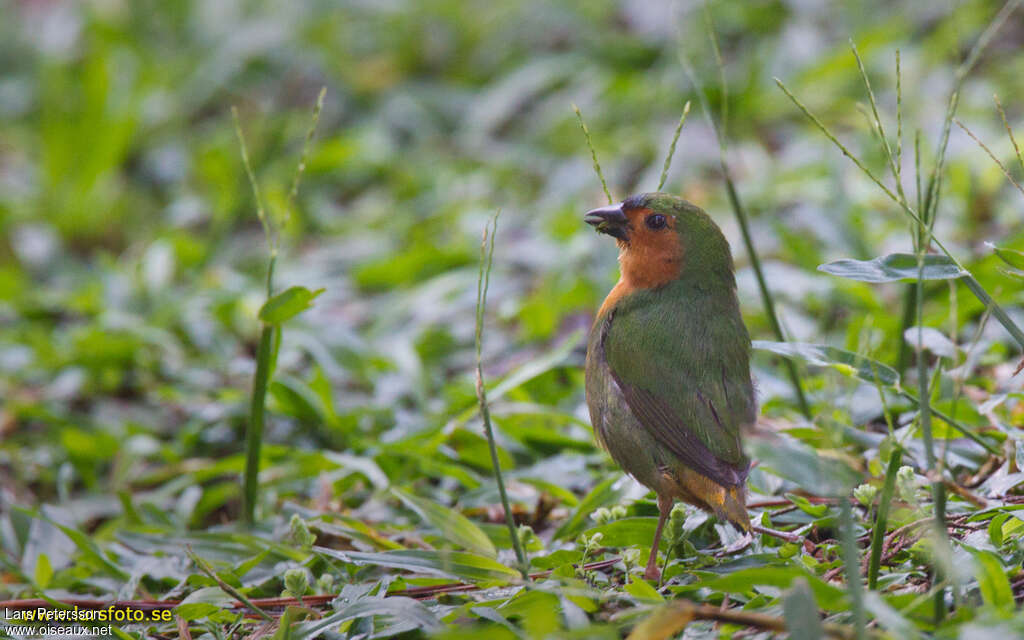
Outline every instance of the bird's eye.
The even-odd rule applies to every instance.
[[[658,214],[653,214],[646,217],[645,222],[650,229],[657,230],[664,228],[666,225],[666,219],[664,215]]]

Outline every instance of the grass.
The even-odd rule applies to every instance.
[[[489,288],[497,224],[499,213],[496,212],[482,233],[480,263],[480,270],[477,282],[476,328],[475,336],[476,356],[475,386],[492,466],[503,512],[510,538],[523,578],[528,579],[529,564],[523,548],[520,532],[516,526],[501,471],[501,467],[487,399],[482,368],[481,356],[487,292]]]
[[[1018,225],[1023,164],[1013,131],[1019,129],[1022,61],[1010,5],[964,2],[942,16],[918,3],[864,5],[834,29],[836,6],[714,5],[669,19],[650,6],[491,4],[472,13],[443,0],[392,12],[382,7],[211,10],[208,5],[15,7],[0,28],[10,69],[0,86],[0,598],[93,607],[115,600],[172,611],[174,620],[120,625],[120,637],[223,638],[253,635],[433,638],[706,637],[787,630],[793,637],[968,637],[975,632],[1021,634],[1017,601],[1024,593],[1020,471],[1024,421],[1020,363],[1024,233]],[[679,506],[661,551],[662,587],[641,577],[658,512],[654,499],[616,467],[594,443],[583,400],[583,346],[590,318],[616,277],[614,250],[581,222],[586,209],[656,185],[701,205],[746,254],[737,264],[740,301],[751,333],[765,439],[751,438],[750,517],[761,527],[789,531],[799,543],[759,534],[748,543],[701,511]],[[589,159],[578,135],[584,111],[593,137]],[[714,120],[683,121],[693,99]],[[678,64],[680,43],[693,66],[691,82]],[[52,25],[66,25],[66,38],[46,40]],[[794,362],[804,406],[785,362]],[[501,234],[488,213],[501,208]]]

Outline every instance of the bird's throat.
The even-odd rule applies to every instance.
[[[620,278],[604,300],[598,312],[599,318],[609,311],[624,297],[638,290],[655,289],[663,286],[677,279],[682,269],[682,252],[660,252],[656,255],[650,255],[650,251],[638,250],[625,243],[620,243]]]

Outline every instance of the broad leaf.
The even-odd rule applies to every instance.
[[[998,556],[990,552],[979,550],[972,552],[977,566],[976,575],[982,598],[985,603],[993,608],[1008,611],[1014,610],[1015,604],[1013,592],[1005,570]]]
[[[123,580],[127,580],[129,576],[128,572],[110,560],[108,556],[90,536],[74,528],[66,526],[43,516],[44,520],[57,527],[63,533],[74,542],[82,554],[107,570],[111,575]]]
[[[944,334],[939,330],[929,327],[921,327],[913,326],[906,329],[903,335],[905,341],[916,350],[918,346],[918,332],[920,331],[921,346],[935,355],[950,358],[955,358],[959,348]]]
[[[845,610],[845,591],[829,584],[805,570],[794,566],[787,567],[761,567],[739,570],[727,575],[715,577],[703,582],[702,586],[718,591],[730,593],[747,593],[755,586],[760,585],[778,588],[790,588],[797,579],[804,580],[820,606],[828,610]]]
[[[610,547],[623,547],[640,546],[649,547],[653,541],[657,523],[657,517],[627,517],[588,529],[584,533],[589,537],[596,533],[602,533],[601,544]],[[663,535],[661,547],[668,543]]]
[[[864,602],[866,610],[873,615],[880,625],[892,631],[895,637],[908,640],[921,637],[911,621],[906,618],[902,613],[892,606],[875,591],[868,590],[864,595]]]
[[[661,603],[665,601],[664,597],[653,587],[644,580],[633,577],[629,583],[625,585],[624,590],[632,596],[638,601],[644,603]]]
[[[44,553],[40,553],[37,558],[34,574],[34,580],[38,589],[46,589],[49,585],[51,579],[53,575],[53,571],[48,556]]]
[[[747,450],[750,456],[759,461],[759,467],[790,481],[816,495],[825,496],[838,496],[847,494],[854,485],[861,481],[861,476],[839,459],[819,455],[817,451],[804,444],[789,438],[778,436],[773,437],[758,436],[747,439]]]
[[[187,621],[199,620],[207,617],[214,613],[222,610],[222,607],[210,603],[202,602],[193,602],[191,603],[184,603],[180,604],[174,608],[175,614]],[[229,601],[225,606],[230,605]]]
[[[919,273],[917,255],[904,253],[894,253],[867,261],[848,259],[839,260],[818,266],[818,270],[833,275],[859,281],[873,283],[881,283],[899,281],[917,281]],[[921,280],[938,280],[955,279],[968,275],[967,271],[961,269],[947,256],[936,254],[929,254],[924,257],[924,264],[921,273]]]
[[[493,544],[486,534],[470,520],[458,512],[435,503],[393,488],[392,492],[408,507],[414,511],[427,523],[441,532],[445,538],[458,546],[494,558],[497,552]]]
[[[688,602],[684,600],[678,600],[657,608],[646,618],[635,627],[626,640],[667,640],[674,637],[694,619],[694,607]]]
[[[811,365],[829,367],[848,375],[870,382],[877,381],[883,385],[894,386],[899,383],[899,375],[896,370],[886,365],[852,352],[825,345],[802,343],[765,341],[752,341],[753,349],[767,351],[782,356],[798,358]]]
[[[524,588],[497,608],[498,613],[507,619],[518,619],[525,628],[527,635],[522,637],[536,638],[555,637],[556,632],[562,629],[562,615],[558,596],[553,593],[539,589],[528,589]]]
[[[441,550],[400,550],[372,553],[343,551],[314,546],[314,551],[346,563],[358,565],[372,565],[434,575],[439,575],[461,580],[496,582],[506,583],[520,580],[519,572],[502,564],[491,558],[470,553]]]
[[[404,548],[403,546],[387,538],[379,532],[364,522],[355,518],[331,514],[328,521],[314,521],[310,523],[310,527],[318,531],[334,536],[351,540],[362,545],[366,545],[372,548],[389,549],[395,550]]]
[[[396,596],[382,598],[363,598],[345,606],[333,614],[319,620],[296,624],[289,636],[292,640],[318,637],[349,620],[373,616],[385,616],[394,620],[393,628],[376,629],[373,637],[378,638],[393,635],[413,629],[420,629],[424,631],[437,631],[441,629],[441,625],[437,618],[425,605],[411,598]]]
[[[259,319],[269,325],[279,325],[304,311],[312,306],[312,301],[323,292],[323,288],[313,291],[301,286],[293,286],[267,300],[259,312]]]
[[[791,640],[815,640],[824,637],[823,628],[814,596],[806,579],[798,578],[793,581],[791,589],[783,596],[783,607],[787,630]]]

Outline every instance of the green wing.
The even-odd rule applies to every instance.
[[[633,414],[654,438],[685,465],[726,486],[737,486],[745,481],[749,463],[742,450],[741,431],[756,420],[756,410],[749,368],[749,337],[741,318],[734,292],[710,292],[691,289],[677,292],[638,292],[625,299],[613,310],[603,343],[605,357],[612,374]]]

